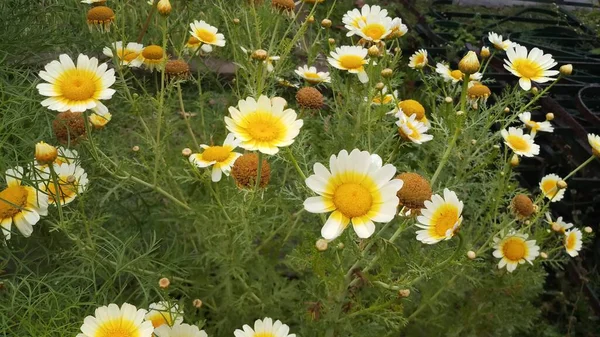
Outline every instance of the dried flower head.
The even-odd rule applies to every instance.
[[[313,87],[305,87],[298,90],[296,95],[296,99],[299,105],[304,108],[311,109],[315,109],[317,110],[322,108],[324,104],[324,98],[320,91]]]
[[[164,277],[159,280],[159,287],[163,289],[164,289],[168,288],[170,284],[170,280],[168,278]]]
[[[515,215],[520,219],[528,219],[531,215],[535,213],[535,206],[532,201],[527,195],[523,194],[518,194],[512,199],[511,204],[511,208]]]
[[[255,153],[247,153],[238,158],[233,165],[231,173],[238,187],[250,189],[254,188],[256,182],[258,167],[258,155]],[[270,166],[266,159],[263,158],[261,168],[261,175],[259,187],[264,188],[268,185],[270,178]]]
[[[295,9],[295,4],[293,0],[272,0],[272,7],[285,13],[292,14],[294,14],[293,13]]]
[[[397,176],[396,179],[401,179],[404,183],[402,189],[398,190],[397,196],[399,200],[399,206],[408,208],[411,212],[411,214],[420,214],[420,210],[425,207],[424,202],[432,198],[432,190],[428,180],[416,173],[410,172],[406,172]]]
[[[110,27],[115,18],[115,14],[113,10],[106,6],[94,6],[88,11],[87,16],[87,20],[88,26],[92,31],[94,27],[95,28],[102,32],[110,32]]]
[[[164,70],[167,77],[171,79],[180,80],[184,80],[190,78],[190,67],[186,61],[179,59],[174,60],[169,60],[165,65]]]
[[[69,144],[77,144],[81,139],[85,138],[86,134],[85,120],[82,112],[77,112],[65,111],[57,114],[52,124],[54,133],[59,143],[64,145]]]

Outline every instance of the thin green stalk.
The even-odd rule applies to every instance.
[[[259,151],[258,152],[258,158],[257,175],[255,183],[254,190],[255,194],[258,193],[259,187],[260,187],[262,170],[263,153]]]
[[[295,157],[289,147],[286,147],[286,153],[287,153],[289,158],[296,170],[303,180],[306,180],[307,178],[306,176],[300,167]]]
[[[50,163],[48,166],[52,179],[55,189],[55,196],[53,196],[55,202],[57,206],[59,217],[61,224],[63,223],[64,219],[62,205],[61,203],[62,191],[61,187],[58,181],[58,176],[54,168],[54,164]]]
[[[155,148],[154,173],[153,171],[153,184],[156,185],[157,183],[157,178],[160,161],[162,154],[160,150],[161,146],[161,131],[164,108],[165,84],[165,72],[161,70],[161,79],[158,111],[157,120],[157,124]],[[166,48],[167,38],[167,17],[163,21],[162,30],[163,50],[167,49]]]
[[[179,82],[176,85],[181,112],[183,116],[189,133],[192,138],[192,139],[197,150],[201,149],[199,144],[192,129],[187,113],[185,110],[184,104],[182,96],[182,90]]]
[[[534,103],[546,93],[561,79],[562,75],[558,75],[560,76],[552,83],[548,86],[542,91],[538,93],[535,97],[530,100],[531,101],[519,110],[519,113],[521,113],[527,110],[527,108],[534,104]]]
[[[595,156],[593,155],[589,158],[583,163],[576,168],[566,176],[563,180],[565,180],[565,181],[571,177],[577,172],[587,165],[595,159]]]
[[[480,71],[482,75],[486,73],[485,72],[491,60],[491,58],[492,60],[496,52],[495,49],[487,60],[482,70]]]

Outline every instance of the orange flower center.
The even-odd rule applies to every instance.
[[[97,91],[97,88],[95,79],[96,75],[92,72],[87,70],[72,69],[63,73],[57,81],[57,83],[59,90],[66,99],[73,101],[83,101],[88,100],[94,97]]]
[[[446,237],[447,231],[452,229],[458,221],[459,217],[459,211],[457,207],[452,204],[446,203],[441,206],[437,208],[431,219],[434,229],[436,235],[440,237]]]
[[[340,65],[344,68],[350,70],[359,69],[363,68],[363,63],[364,59],[360,56],[356,55],[341,55],[339,59]]]
[[[230,155],[230,151],[228,148],[221,146],[212,146],[208,148],[203,151],[202,155],[202,159],[208,161],[212,161],[221,162],[227,159]]]
[[[512,261],[518,261],[525,257],[526,251],[526,247],[525,243],[522,239],[516,238],[509,238],[504,244],[502,248],[503,253],[506,258]]]
[[[28,191],[25,187],[18,185],[14,185],[8,187],[0,192],[0,220],[12,217],[23,210],[27,204]]]
[[[507,142],[509,143],[512,148],[518,151],[528,151],[529,149],[529,144],[522,136],[514,135],[509,135],[507,138]]]
[[[372,206],[372,196],[368,189],[360,184],[354,183],[345,183],[336,188],[333,197],[333,202],[337,209],[345,216],[349,218],[364,216],[369,212]]]
[[[531,60],[524,58],[520,58],[522,59],[515,60],[512,65],[515,70],[520,73],[522,77],[526,78],[531,79],[543,76],[544,71],[539,64]]]

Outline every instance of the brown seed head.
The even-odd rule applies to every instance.
[[[238,158],[235,162],[232,168],[231,173],[238,187],[250,189],[254,188],[256,182],[258,167],[258,155],[255,153],[247,153]],[[260,183],[259,187],[263,188],[268,185],[270,178],[270,165],[265,158],[262,162]]]
[[[59,143],[65,145],[70,144],[76,145],[81,139],[85,138],[86,134],[85,120],[82,112],[76,112],[66,111],[57,114],[52,124],[54,133]]]
[[[169,60],[165,65],[165,73],[169,78],[178,79],[185,79],[189,78],[190,74],[190,68],[187,62],[178,58],[177,60]]]
[[[168,278],[164,277],[159,280],[159,287],[163,289],[164,289],[168,288],[170,284],[170,280]]]
[[[511,206],[513,211],[519,218],[524,219],[528,218],[535,213],[535,208],[533,203],[531,199],[527,195],[523,194],[518,194],[512,199]]]
[[[88,11],[87,16],[87,22],[96,24],[112,22],[115,18],[115,14],[113,10],[106,6],[94,6]]]
[[[316,88],[312,87],[305,87],[298,90],[296,96],[297,102],[301,107],[309,109],[317,109],[317,110],[322,108],[324,104],[324,98],[322,94]]]
[[[272,7],[276,9],[289,12],[293,12],[295,8],[295,4],[293,0],[272,0]]]
[[[403,186],[397,193],[399,201],[399,206],[404,206],[417,213],[423,208],[425,207],[424,202],[431,199],[432,195],[432,190],[430,184],[427,179],[416,173],[410,172],[404,172],[395,178],[403,181]]]

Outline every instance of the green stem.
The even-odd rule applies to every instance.
[[[481,73],[482,75],[486,73],[485,72],[491,60],[494,56],[496,52],[495,49],[487,60],[482,70],[481,69]]]
[[[156,140],[155,145],[155,158],[154,162],[153,183],[155,186],[157,183],[157,179],[158,171],[161,155],[160,147],[161,131],[164,106],[165,86],[165,71],[161,71],[161,79],[159,101],[157,120]],[[163,50],[165,50],[167,41],[167,18],[163,22],[162,30],[163,46]]]
[[[181,112],[185,121],[188,131],[192,139],[197,150],[201,149],[193,131],[186,111],[185,110],[184,104],[182,96],[182,91],[181,87],[179,83],[176,84],[178,94],[178,98],[180,105]]]
[[[546,88],[533,98],[530,100],[531,101],[519,110],[519,113],[521,113],[527,110],[527,108],[531,106],[532,105],[547,92],[560,80],[562,75],[558,75],[560,76],[552,83],[548,86]]]
[[[62,206],[61,204],[62,190],[60,185],[58,182],[58,176],[54,168],[54,163],[49,163],[51,164],[48,164],[55,189],[55,196],[53,196],[55,202],[57,206],[59,217],[61,224],[62,224],[64,219],[63,214]]]
[[[289,158],[296,170],[303,180],[306,180],[307,178],[306,176],[300,167],[295,157],[289,147],[286,147],[286,153],[287,153]]]
[[[566,176],[563,180],[565,180],[565,181],[571,177],[577,172],[580,170],[595,159],[595,156],[593,155],[589,158],[583,163],[576,168]]]
[[[258,154],[258,158],[257,175],[254,188],[254,192],[257,193],[260,186],[261,180],[262,169],[263,153],[259,151]]]

